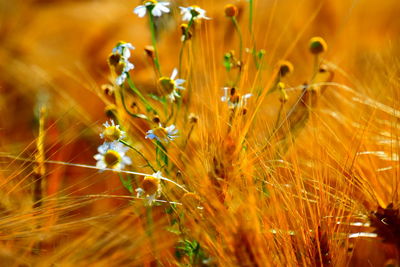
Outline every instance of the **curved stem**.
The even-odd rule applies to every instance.
[[[240,61],[239,72],[237,78],[234,84],[235,85],[239,82],[241,75],[242,71],[243,57],[243,40],[241,31],[237,21],[235,17],[231,17],[233,23],[236,31],[237,31],[239,38],[239,63]]]
[[[137,153],[146,161],[147,165],[151,168],[153,172],[156,172],[155,168],[152,165],[148,159],[138,150],[134,147],[127,143],[126,141],[120,140],[119,142],[123,144],[131,149]]]
[[[160,77],[162,76],[160,67],[158,53],[156,37],[155,25],[154,21],[154,17],[150,11],[149,13],[149,20],[151,33],[152,43],[154,49],[154,53],[155,57],[154,60],[154,64],[155,64],[158,76]]]

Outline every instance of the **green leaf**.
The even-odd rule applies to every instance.
[[[125,188],[131,193],[133,194],[134,191],[132,185],[132,179],[130,175],[127,175],[127,179],[124,178],[122,174],[119,174],[119,177],[121,182],[124,187]]]
[[[169,161],[168,158],[167,151],[165,147],[161,142],[157,140],[156,143],[156,158],[157,162],[160,167],[168,166]]]

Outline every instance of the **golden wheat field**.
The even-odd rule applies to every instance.
[[[400,124],[400,0],[153,0],[0,0],[0,266],[336,266],[400,266]]]

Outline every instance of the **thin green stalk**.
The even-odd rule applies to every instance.
[[[139,114],[132,113],[131,110],[130,112],[126,105],[124,93],[123,90],[125,89],[122,87],[120,87],[120,95],[122,104],[125,110],[128,114],[129,115],[135,118],[139,118],[144,119],[148,121],[150,121],[145,115],[141,114],[137,115]]]
[[[186,42],[186,41],[185,39],[182,43],[182,45],[180,49],[179,56],[179,73],[181,73],[182,69],[182,62],[183,54]]]
[[[156,172],[155,168],[152,165],[148,159],[138,150],[134,147],[127,143],[126,141],[120,140],[119,142],[125,145],[140,155],[146,162],[147,166],[151,168],[153,172]]]
[[[241,64],[239,69],[239,73],[235,82],[234,85],[236,85],[240,79],[242,71],[243,55],[243,40],[241,31],[237,21],[235,17],[231,17],[231,19],[234,25],[236,31],[237,31],[239,38],[239,60],[240,64]]]
[[[318,72],[320,63],[320,59],[318,54],[317,53],[314,57],[313,72],[313,74],[311,79],[310,84],[312,84],[314,79]]]
[[[257,54],[256,43],[253,28],[253,18],[254,4],[253,0],[249,0],[249,30],[251,38],[253,44],[253,48],[252,53],[255,65],[257,70],[260,69],[260,65],[259,61],[257,57]]]
[[[193,24],[194,20],[193,17],[192,17],[189,22],[187,28],[185,29],[184,38],[182,44],[182,46],[179,53],[179,73],[182,73],[182,62],[183,54],[188,35],[190,29]]]
[[[253,0],[249,0],[249,31],[253,36]]]
[[[160,77],[162,76],[159,61],[157,45],[156,36],[155,25],[154,21],[154,17],[150,11],[149,14],[149,19],[151,34],[152,42],[154,50],[155,57],[154,58],[154,64],[155,64],[158,76]]]
[[[239,60],[242,64],[243,52],[243,40],[241,31],[238,23],[235,17],[231,17],[232,21],[234,25],[235,29],[237,32],[239,36]]]
[[[138,96],[145,106],[147,111],[152,111],[156,114],[158,113],[153,109],[151,105],[145,98],[141,93],[136,87],[134,83],[130,77],[129,73],[127,73],[127,81],[129,86],[134,93],[138,95]]]

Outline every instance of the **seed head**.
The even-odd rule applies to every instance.
[[[116,67],[118,63],[119,63],[121,59],[121,55],[118,53],[111,53],[108,58],[108,64],[111,66]]]
[[[279,73],[282,78],[292,73],[293,71],[293,67],[292,63],[286,60],[283,60],[278,63],[279,67]]]
[[[238,14],[238,9],[235,5],[231,4],[227,4],[229,5],[226,5],[224,11],[225,11],[225,15],[228,17],[236,17]]]
[[[327,51],[327,44],[325,40],[321,37],[314,37],[310,39],[309,48],[311,53],[317,55],[326,51]]]
[[[154,47],[150,45],[147,46],[146,47],[145,45],[144,50],[147,56],[151,57],[149,58],[154,58]]]
[[[189,117],[189,121],[191,124],[195,124],[197,123],[199,118],[198,117],[198,116],[192,113],[190,113],[188,119]]]

